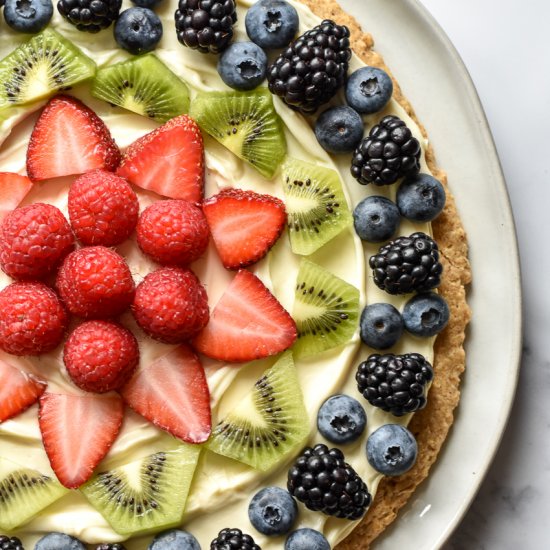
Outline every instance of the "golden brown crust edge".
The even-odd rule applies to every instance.
[[[444,268],[444,276],[439,290],[447,300],[451,313],[450,321],[446,328],[437,338],[434,350],[434,378],[426,408],[414,415],[409,427],[417,439],[419,451],[417,463],[407,474],[396,478],[385,478],[380,482],[375,499],[364,519],[344,541],[338,545],[338,550],[367,550],[373,541],[396,517],[399,511],[406,503],[416,488],[428,475],[430,468],[435,461],[453,422],[453,413],[460,396],[460,378],[465,366],[464,340],[466,327],[470,319],[470,310],[466,302],[466,287],[471,281],[466,235],[457,211],[454,198],[448,188],[446,174],[436,166],[433,148],[429,144],[426,153],[426,161],[431,171],[445,186],[447,199],[444,211],[432,224],[435,239],[438,243]],[[328,18],[347,26],[351,32],[351,42],[353,50],[366,64],[383,68],[391,75],[381,56],[373,50],[373,40],[370,34],[364,32],[355,19],[343,11],[335,0],[300,0],[319,17]],[[426,130],[419,122],[410,103],[404,96],[393,75],[394,89],[393,96],[416,122],[426,138]]]

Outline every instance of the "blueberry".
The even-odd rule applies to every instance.
[[[318,141],[325,150],[331,153],[344,153],[353,152],[363,137],[363,122],[361,116],[353,109],[347,106],[337,106],[324,111],[319,117],[315,125],[315,134]]]
[[[323,403],[319,409],[317,419],[317,426],[319,431],[325,438],[333,443],[342,444],[353,442],[362,434],[365,428],[367,419],[364,409],[360,403],[355,399],[346,395],[339,394],[330,397]]]
[[[136,55],[152,51],[156,47],[162,36],[163,32],[162,24],[158,16],[150,9],[139,7],[134,7],[126,10],[121,13],[115,25],[114,32],[115,39],[118,45],[132,54]]]
[[[267,57],[265,53],[259,46],[252,42],[235,42],[230,45],[222,54],[219,59],[217,69],[223,81],[230,87],[239,90],[250,90],[256,88],[265,78],[267,67]]]
[[[357,70],[350,76],[346,85],[346,99],[349,105],[358,112],[364,114],[371,114],[379,111],[384,108],[392,96],[393,88],[393,84],[391,79],[386,72],[381,69],[373,67],[364,67]]]
[[[189,533],[182,530],[172,529],[159,534],[155,536],[152,542],[148,547],[148,550],[201,550],[200,545],[195,537]]]
[[[297,505],[295,501],[288,491],[278,487],[266,487],[258,492],[252,499],[249,505],[248,512],[250,521],[255,528],[261,533],[267,535],[281,535],[287,533],[292,527],[297,515]]]
[[[411,432],[406,428],[397,424],[386,424],[379,428],[369,436],[366,447],[367,451],[367,458],[370,465],[379,472],[385,475],[392,476],[397,476],[406,472],[414,465],[417,455],[417,444],[415,439]]]
[[[446,201],[446,196],[445,191],[441,183],[436,179],[430,175],[425,173],[420,173],[414,176],[406,178],[401,184],[398,189],[396,199],[397,206],[402,216],[408,219],[419,222],[424,222],[431,221],[436,218],[443,209]]]
[[[283,0],[259,0],[247,11],[245,19],[246,32],[251,40],[263,48],[268,49],[282,48],[288,45],[296,35],[299,24],[299,18],[297,12],[293,6]]]
[[[133,4],[134,4],[139,7],[147,8],[152,9],[159,5],[162,1],[163,0],[131,0]]]
[[[390,200],[381,196],[371,196],[364,199],[357,204],[353,214],[355,231],[362,240],[375,243],[386,241],[394,236],[400,223],[400,217],[398,207]]]
[[[324,536],[318,531],[308,528],[301,528],[289,534],[285,542],[284,550],[331,550],[330,544]]]
[[[434,336],[440,332],[448,324],[450,313],[447,303],[444,298],[438,294],[431,292],[416,295],[405,304],[403,311],[403,318],[405,329],[415,336],[426,337]]]
[[[402,335],[404,326],[404,322],[401,314],[394,306],[388,303],[375,303],[365,307],[362,312],[360,320],[360,336],[362,341],[368,346],[374,349],[379,350],[387,349],[396,344]]]
[[[85,545],[77,539],[65,534],[57,532],[52,532],[39,539],[34,548],[34,550],[86,550]]]
[[[37,33],[45,28],[51,19],[53,14],[53,6],[51,0],[6,0],[4,8],[4,17],[8,25],[14,30],[25,33]]]

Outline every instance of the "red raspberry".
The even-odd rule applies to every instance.
[[[129,378],[139,362],[139,350],[137,341],[131,332],[117,323],[95,320],[85,322],[76,328],[70,335],[65,344],[63,358],[67,370],[74,383],[80,388],[88,392],[104,393],[121,387]]]
[[[97,246],[83,248],[73,252],[65,259],[58,273],[56,285],[63,301],[70,312],[83,318],[105,318],[119,315],[127,309],[132,302],[135,290],[135,286],[128,266],[123,258],[115,252],[105,247]]]
[[[186,265],[198,259],[207,248],[209,236],[209,228],[205,217],[199,206],[184,200],[165,200],[157,202],[150,206],[141,214],[137,227],[137,242],[142,251],[160,264],[180,266]]]
[[[15,355],[38,355],[51,351],[61,343],[67,323],[67,314],[62,304],[54,291],[42,283],[34,282],[19,282],[11,284],[0,291],[0,348],[6,352]]]
[[[208,301],[206,291],[194,273],[190,269],[168,268],[161,268],[147,275],[143,281],[138,285],[132,309],[135,319],[142,329],[153,338],[168,343],[180,343],[193,337],[208,323],[209,317]]]
[[[76,236],[84,246],[92,245],[115,246],[127,239],[135,228],[138,219],[139,207],[137,196],[128,182],[124,179],[110,172],[99,169],[85,173],[72,183],[68,195],[68,206],[70,222]]]
[[[74,249],[74,237],[69,224],[60,210],[53,205],[41,203],[36,203],[15,209],[5,218],[0,228],[0,264],[3,271],[12,278],[21,280],[36,279],[41,279],[54,272],[67,254]]]

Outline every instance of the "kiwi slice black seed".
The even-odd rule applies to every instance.
[[[340,177],[336,171],[320,166],[288,157],[283,166],[283,185],[285,196],[285,202],[288,218],[288,227],[292,251],[297,254],[306,255],[311,254],[335,237],[346,228],[351,226],[352,216],[342,189]]]
[[[56,479],[24,466],[15,463],[4,458],[0,458],[0,532],[13,530],[19,526],[28,522],[42,510],[69,492],[66,488],[61,485]]]
[[[96,69],[95,63],[73,44],[58,33],[50,29],[46,29],[18,47],[6,57],[0,61],[0,109],[15,105],[26,104],[47,97],[94,76]]]
[[[200,446],[185,445],[173,451],[159,452],[115,469],[98,473],[80,489],[89,502],[98,510],[117,533],[124,535],[137,535],[180,525],[190,486],[200,452]]]
[[[285,352],[273,366],[266,371],[240,403],[217,424],[207,445],[211,451],[242,462],[262,471],[267,470],[303,443],[309,434],[310,425],[291,352]]]
[[[136,113],[150,118],[162,123],[174,117],[188,112],[189,106],[189,90],[186,84],[153,54],[148,54],[98,70],[92,85],[91,92],[93,96]]]
[[[359,290],[320,266],[304,258],[300,262],[296,285],[295,298],[292,315],[297,325],[298,337],[292,349],[295,357],[301,357],[310,356],[343,345],[350,340],[358,327],[359,307]]]
[[[239,157],[255,167],[264,177],[272,178],[286,153],[286,143],[281,120],[274,108],[271,94],[264,87],[248,92],[213,92],[200,94],[192,101],[190,114],[197,121],[201,128]]]

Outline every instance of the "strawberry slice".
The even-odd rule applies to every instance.
[[[27,154],[27,173],[31,180],[36,181],[82,173],[95,169],[115,170],[121,160],[120,152],[104,122],[89,108],[77,99],[67,96],[56,96],[48,103],[36,123],[30,138]]]
[[[28,193],[32,187],[32,183],[29,178],[15,173],[5,172],[0,172],[0,224],[6,216],[9,213],[17,207]]]
[[[22,412],[35,403],[44,392],[47,386],[46,382],[40,380],[32,375],[22,371],[1,360],[0,361],[0,423],[13,417]]]
[[[71,489],[79,487],[90,478],[95,468],[107,453],[118,435],[122,423],[124,407],[121,399],[117,394],[99,395],[73,395],[46,393],[39,400],[39,422],[43,443],[51,465],[59,481],[66,487]]]
[[[229,362],[245,362],[277,354],[290,347],[298,337],[294,320],[258,278],[247,270],[239,270],[212,312],[209,322],[193,341],[195,348],[208,357]]]
[[[176,199],[184,199],[193,202],[198,202],[202,200],[204,183],[204,147],[201,132],[195,121],[185,114],[172,119],[160,127],[138,139],[127,149],[117,173],[132,183],[144,189],[153,191],[160,195]]]
[[[286,223],[286,215],[284,203],[279,199],[270,195],[257,193],[238,189],[226,188],[216,195],[209,198],[203,204],[203,210],[211,231],[214,243],[224,266],[228,269],[238,269],[252,264],[264,257],[280,236]]]
[[[207,440],[211,432],[210,394],[204,370],[197,356],[189,346],[183,345],[162,356],[146,366],[142,365],[120,392],[127,404],[139,414],[160,428],[189,443],[201,443]]]

